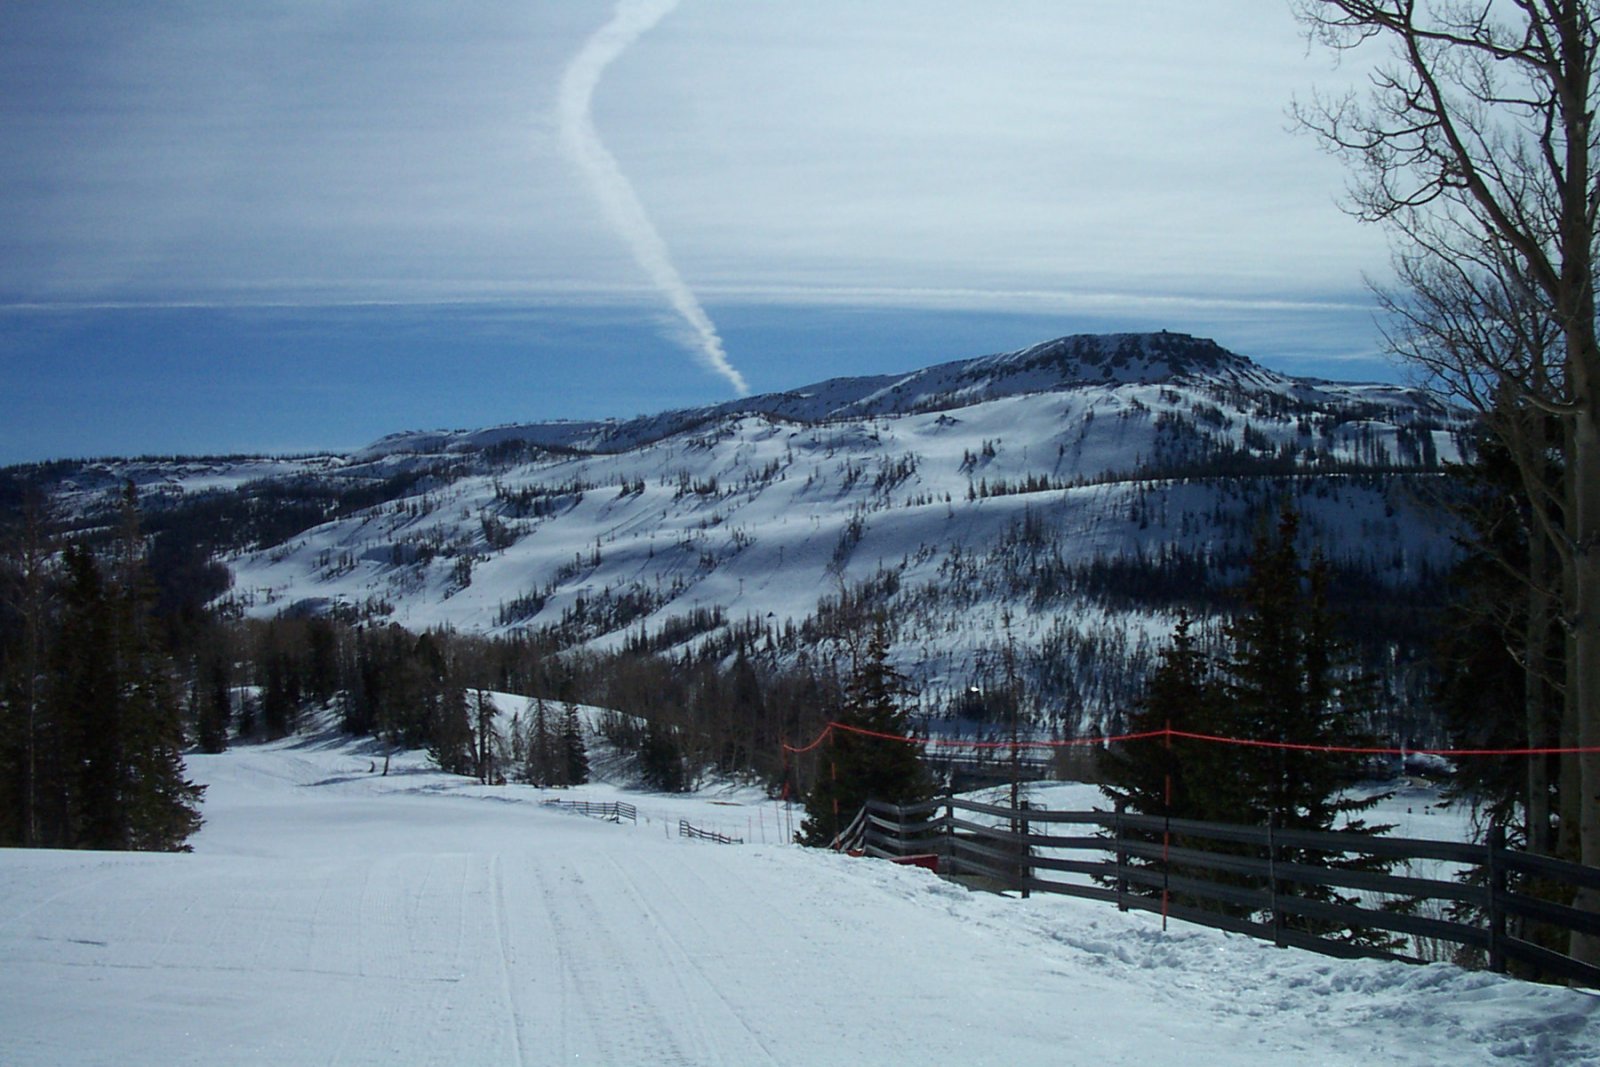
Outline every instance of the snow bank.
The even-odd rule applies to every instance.
[[[539,804],[554,791],[485,787],[431,771],[415,756],[396,760],[385,778],[369,748],[326,736],[191,758],[191,773],[209,785],[205,825],[190,856],[0,851],[0,1059],[9,1064],[218,1064],[890,1063],[1283,1064],[1579,1063],[1600,1061],[1600,998],[1446,967],[1335,961],[1213,932],[1062,898],[1008,899],[970,893],[921,871],[778,845],[791,814],[749,791],[667,798],[589,786],[560,794],[578,800],[624,796],[641,809],[638,825],[601,823]],[[772,843],[725,847],[676,837],[677,818],[725,831],[762,827]]]

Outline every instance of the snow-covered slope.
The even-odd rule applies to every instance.
[[[249,614],[332,610],[484,632],[539,629],[567,644],[666,648],[735,638],[780,660],[817,654],[831,627],[818,599],[850,597],[887,611],[896,624],[894,655],[934,708],[994,675],[1005,611],[1051,717],[1097,719],[1128,692],[1181,597],[1200,598],[1235,577],[1264,516],[1288,498],[1304,513],[1303,535],[1346,573],[1378,588],[1404,589],[1447,564],[1455,549],[1425,500],[1441,461],[1457,458],[1463,418],[1417,390],[1283,378],[1200,338],[1161,334],[1067,337],[1020,350],[887,377],[838,379],[787,392],[624,422],[559,423],[393,436],[349,457],[86,466],[61,484],[60,507],[88,515],[122,477],[141,483],[149,500],[224,507],[227,488],[252,508],[239,528],[290,505],[291,526],[235,540],[233,598]]]
[[[547,808],[533,787],[486,787],[428,770],[419,755],[400,759],[385,778],[361,742],[308,737],[190,758],[190,772],[207,785],[206,824],[189,855],[0,850],[0,1059],[12,1067],[39,1065],[387,1064],[1146,1064],[1172,1061],[1221,1065],[1574,1064],[1600,1062],[1600,998],[1444,966],[1338,961],[1243,939],[1094,903],[1039,896],[1027,901],[969,893],[921,871],[779,845],[776,829],[794,816],[744,793],[665,798],[624,793],[641,811],[638,825],[601,823]],[[677,838],[677,819],[716,826],[772,827],[774,843],[729,847]],[[607,786],[563,794],[605,800],[619,795]]]

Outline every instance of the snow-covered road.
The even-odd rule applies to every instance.
[[[777,826],[755,796],[686,799],[639,796],[640,824],[611,825],[539,806],[537,789],[481,787],[406,764],[385,779],[350,744],[327,740],[245,748],[191,760],[191,773],[208,784],[207,821],[191,856],[0,851],[0,1062],[7,1064],[984,1064],[1431,1064],[1600,1062],[1600,998],[1452,969],[1327,960],[1206,931],[1064,899],[1010,900],[972,894],[918,871],[771,844],[727,847],[676,838],[676,819]],[[607,800],[616,794],[599,786],[572,794]]]

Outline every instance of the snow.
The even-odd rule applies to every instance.
[[[1084,569],[1136,558],[1207,557],[1216,589],[1229,585],[1265,511],[1293,491],[1305,549],[1402,589],[1448,567],[1459,550],[1427,498],[1433,460],[1456,460],[1467,417],[1412,389],[1285,378],[1203,340],[1173,333],[1064,337],[1024,349],[892,375],[833,379],[796,390],[627,420],[579,421],[396,433],[350,456],[105,461],[84,465],[59,485],[55,505],[77,525],[114,524],[124,480],[134,480],[151,515],[186,496],[246,488],[267,478],[284,492],[344,493],[345,507],[281,543],[256,545],[223,558],[234,578],[226,606],[258,618],[327,611],[487,635],[562,626],[561,639],[599,652],[670,633],[676,655],[755,623],[776,635],[770,655],[781,668],[838,654],[827,642],[802,648],[791,636],[819,616],[819,599],[877,581],[880,608],[895,624],[891,657],[935,711],[973,684],[988,685],[1003,642],[997,620],[1009,613],[1017,648],[1050,649],[1068,676],[1039,686],[1049,724],[1078,732],[1106,728],[1172,629],[1171,606],[1107,600]],[[1283,482],[1262,476],[1179,477],[1218,452],[1346,466]],[[684,638],[683,620],[715,610],[726,622]],[[1031,595],[1027,580],[1039,567],[1057,575],[1052,591]],[[1044,672],[1044,652],[1022,663],[1024,680]]]
[[[523,1064],[1154,1063],[1359,1065],[1600,1062],[1600,998],[1454,968],[1333,960],[1214,932],[1087,902],[1039,896],[1026,901],[969,892],[922,871],[779,844],[799,815],[746,789],[668,798],[599,785],[562,792],[487,786],[434,772],[415,754],[396,759],[386,777],[374,749],[332,734],[190,757],[190,774],[207,784],[206,823],[189,855],[0,851],[0,1062],[27,1064]],[[639,823],[608,824],[540,804],[552,796],[637,803]],[[678,818],[750,839],[731,847],[677,838]],[[1064,787],[1045,798],[1055,807],[1078,795]]]
[[[1026,517],[1049,536],[1041,552],[1075,564],[1142,554],[1155,559],[1169,545],[1211,552],[1248,537],[1263,499],[1208,482],[1152,481],[1137,472],[1163,449],[1162,418],[1184,418],[1219,385],[1184,387],[1133,381],[1087,390],[1032,392],[1025,352],[1009,358],[1021,369],[996,377],[984,359],[919,372],[899,403],[969,391],[987,397],[957,409],[851,417],[802,426],[761,414],[706,415],[686,431],[688,412],[617,426],[616,452],[536,455],[418,486],[406,499],[345,515],[280,544],[231,558],[235,597],[249,614],[268,618],[296,604],[387,604],[394,620],[415,629],[437,626],[491,633],[555,624],[579,604],[612,594],[651,600],[644,614],[584,642],[603,650],[701,609],[720,608],[731,625],[762,618],[777,628],[815,615],[819,597],[888,570],[900,583],[895,656],[925,692],[937,694],[970,683],[997,637],[978,621],[998,619],[1005,596],[1025,648],[1056,630],[1079,644],[1113,634],[1129,643],[1171,631],[1171,619],[1142,611],[1110,611],[1092,597],[1074,593],[1037,606],[992,586],[995,568],[982,564]],[[1404,492],[1330,473],[1299,484],[1304,528],[1330,559],[1400,580],[1446,564],[1456,550],[1434,516]],[[1329,437],[1304,437],[1295,419],[1270,420],[1230,406],[1225,425],[1194,424],[1209,437],[1239,447],[1247,425],[1273,445],[1320,441],[1341,459],[1353,461],[1363,446],[1394,451],[1398,426],[1354,418]],[[816,414],[875,394],[876,380],[817,386]],[[430,456],[389,452],[385,464],[442,461],[462,442],[414,434],[413,446],[441,449]],[[1385,404],[1371,389],[1326,386],[1315,391],[1323,405],[1359,400],[1362,413]],[[974,486],[1018,485],[1043,478],[1049,490],[970,499]],[[1090,722],[1104,714],[1090,680],[1079,678]],[[518,493],[536,494],[547,508],[532,514],[510,502]],[[1283,378],[1264,391],[1274,396],[1308,388]],[[505,542],[488,544],[485,519],[500,524]],[[497,439],[533,434],[536,428],[499,428]],[[953,579],[961,559],[980,571]],[[1448,459],[1455,446],[1444,439],[1434,445]],[[968,593],[992,608],[974,613]],[[1136,360],[1118,373],[1149,370]]]

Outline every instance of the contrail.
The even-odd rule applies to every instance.
[[[632,255],[690,328],[689,344],[701,362],[728,381],[741,396],[750,392],[743,375],[729,362],[717,330],[674,265],[665,244],[614,157],[603,145],[595,128],[591,111],[593,92],[608,65],[677,5],[677,0],[620,0],[611,21],[594,34],[568,65],[561,80],[558,107],[562,148],[583,174],[612,225],[632,251]]]

